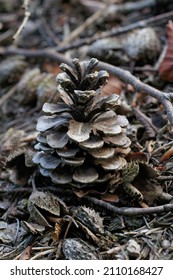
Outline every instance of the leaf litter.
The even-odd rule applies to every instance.
[[[167,15],[173,7],[169,0],[164,6],[165,14],[160,12],[164,5],[159,2],[155,12],[150,6],[139,11],[134,2],[126,17],[126,1],[121,0],[119,4],[105,4],[106,1],[95,1],[95,5],[106,5],[110,12],[116,7],[120,9],[117,19],[106,9],[101,10],[103,17],[96,18],[87,28],[86,24],[87,18],[95,12],[91,1],[77,1],[81,3],[77,7],[73,1],[60,1],[59,9],[55,0],[51,5],[45,1],[40,8],[43,12],[44,18],[43,25],[40,24],[39,1],[35,2],[36,8],[33,17],[29,19],[24,30],[20,33],[14,49],[12,39],[12,24],[15,16],[15,30],[18,31],[20,18],[15,12],[20,10],[20,0],[16,6],[11,0],[7,6],[7,1],[1,1],[0,10],[5,15],[2,19],[1,53],[0,120],[0,211],[1,215],[0,228],[0,259],[164,259],[173,259],[173,231],[172,224],[173,218],[171,210],[164,212],[164,205],[171,207],[173,200],[172,170],[173,166],[172,139],[173,130],[168,120],[169,113],[157,99],[148,95],[144,92],[136,91],[129,82],[125,82],[115,75],[112,75],[102,93],[105,98],[117,93],[121,101],[117,113],[128,118],[127,139],[123,130],[124,118],[119,119],[120,126],[116,128],[113,122],[108,126],[97,117],[93,126],[96,134],[89,138],[91,127],[86,123],[81,127],[76,120],[75,126],[69,118],[54,119],[55,125],[60,122],[66,125],[67,121],[71,124],[65,144],[71,145],[71,140],[79,141],[79,146],[85,149],[106,169],[116,165],[124,166],[125,162],[121,158],[118,162],[112,156],[113,148],[102,148],[103,143],[97,132],[107,133],[102,139],[107,143],[119,143],[119,153],[126,153],[129,137],[131,144],[126,158],[131,170],[122,176],[120,170],[112,179],[111,189],[107,193],[107,178],[97,178],[98,171],[87,165],[88,174],[78,167],[75,177],[77,181],[74,189],[62,189],[61,183],[71,181],[71,168],[56,171],[50,175],[59,185],[55,185],[47,178],[38,173],[37,165],[32,162],[34,147],[37,141],[36,123],[40,116],[43,103],[56,103],[63,99],[67,101],[68,106],[62,109],[68,113],[72,100],[60,89],[61,99],[57,92],[56,75],[61,72],[60,63],[70,61],[76,57],[82,60],[89,60],[93,56],[107,63],[128,70],[145,83],[164,92],[172,92],[172,66],[173,62],[172,47],[172,23]],[[69,151],[64,148],[62,141],[57,148],[57,154],[65,158],[64,164],[82,164],[84,155],[77,155],[77,147],[70,147],[76,154],[71,162]],[[130,209],[132,216],[118,214],[103,207],[102,201],[123,210],[125,208]],[[50,48],[60,50],[66,59],[59,56],[56,61],[49,50],[45,56],[40,53]],[[86,175],[94,178],[89,188],[81,189],[81,181],[86,182]],[[49,130],[52,124],[48,115],[45,122],[40,122],[40,131],[46,125]],[[64,127],[62,131],[57,128],[56,134],[62,138],[66,132]],[[88,199],[95,195],[100,201],[100,205]],[[144,211],[155,206],[155,216]],[[60,109],[45,105],[43,110],[51,111]],[[93,181],[102,182],[101,190],[94,186]],[[109,158],[108,165],[100,160],[100,156]],[[138,23],[143,19],[147,26],[139,28]],[[124,28],[122,34],[114,31],[119,27]],[[135,215],[135,208],[141,209],[141,214]],[[72,13],[79,13],[79,18],[71,17]],[[49,141],[54,143],[56,139],[53,134]],[[115,137],[119,128],[121,129],[121,136]],[[33,4],[30,0],[30,10],[33,14]],[[81,91],[76,91],[76,96],[81,98]],[[138,166],[135,174],[132,166]],[[157,208],[163,206],[163,211],[159,212]],[[79,23],[86,28],[78,29]],[[42,159],[43,169],[47,163]],[[30,50],[37,50],[34,56]],[[142,197],[142,203],[136,197]],[[32,190],[35,183],[37,190]],[[97,149],[92,151],[91,145]],[[113,37],[109,32],[116,33]],[[163,20],[158,21],[157,16]]]

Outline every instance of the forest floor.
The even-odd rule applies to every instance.
[[[147,0],[126,1],[122,0],[104,0],[100,1],[80,0],[33,0],[23,1],[23,7],[20,0],[0,0],[0,218],[0,259],[64,259],[167,260],[173,259],[173,104],[173,1]],[[76,195],[70,190],[52,184],[40,175],[32,160],[37,133],[36,128],[37,119],[42,115],[42,107],[45,102],[56,102],[57,89],[56,76],[61,72],[60,63],[70,64],[73,58],[88,60],[93,57],[99,60],[98,69],[105,69],[110,74],[107,85],[103,89],[103,95],[108,96],[115,92],[120,96],[122,104],[121,113],[127,116],[129,123],[127,133],[131,141],[131,151],[127,158],[140,164],[140,174],[137,185],[144,198],[143,204],[131,200],[124,194],[96,196],[89,194],[83,197]]]

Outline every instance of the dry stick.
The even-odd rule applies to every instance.
[[[171,124],[173,125],[173,106],[171,102],[172,100],[173,102],[173,93],[168,93],[160,91],[142,82],[128,71],[115,66],[113,66],[107,63],[101,62],[100,61],[98,65],[99,69],[103,69],[116,76],[125,82],[131,84],[134,88],[137,91],[146,93],[151,96],[158,100],[164,107],[167,113],[168,118]]]
[[[169,93],[163,92],[152,87],[142,82],[128,71],[104,62],[99,62],[98,67],[99,69],[103,69],[116,76],[122,80],[126,83],[128,83],[132,85],[136,91],[143,92],[153,97],[159,101],[164,107],[167,113],[168,118],[172,126],[173,124],[173,107],[171,101],[173,101],[173,93]],[[58,53],[53,49],[48,48],[50,49],[29,50],[12,47],[2,48],[4,47],[0,48],[0,55],[23,55],[27,57],[37,57],[35,58],[42,57],[52,59],[58,62],[59,63],[65,63],[69,65],[72,65],[72,61],[71,63],[63,54]]]
[[[160,181],[169,181],[167,180],[172,181],[173,180],[173,176],[159,176],[157,179]]]
[[[19,28],[16,33],[13,37],[14,40],[16,41],[21,32],[25,26],[30,16],[30,13],[28,9],[29,1],[31,0],[24,0],[23,6],[25,10],[24,17],[24,18]]]
[[[119,5],[114,4],[110,5],[109,6],[105,4],[104,7],[101,8],[88,18],[86,20],[83,24],[78,27],[73,31],[69,35],[68,37],[64,39],[64,41],[60,44],[60,48],[61,47],[67,46],[65,45],[70,42],[76,37],[79,35],[87,28],[96,21],[99,17],[106,18],[110,16],[112,16],[115,18],[118,13],[128,13],[143,9],[143,8],[155,6],[156,4],[156,0],[142,0],[142,1],[135,3],[132,2]]]
[[[152,156],[158,153],[158,152],[162,152],[160,151],[164,150],[170,146],[173,145],[173,141],[170,141],[170,142],[163,145],[159,147],[152,152]]]
[[[48,58],[56,61],[59,63],[65,63],[69,65],[73,65],[72,64],[63,54],[59,53],[58,53],[52,48],[41,49],[33,50],[18,48],[14,47],[10,47],[4,48],[6,47],[0,47],[0,55],[22,55],[29,58]]]
[[[52,248],[45,251],[40,252],[34,256],[30,258],[30,260],[34,260],[46,255],[52,253],[56,252],[56,247],[54,248]]]
[[[2,189],[0,187],[0,194],[7,194],[11,195],[9,194],[22,193],[31,193],[33,192],[33,188],[27,187],[14,187],[16,188],[12,188],[10,189],[6,188]],[[47,187],[46,187],[42,188],[44,187],[37,188],[38,191],[51,191],[57,194],[61,195],[62,193],[62,188],[57,186],[53,187],[55,186],[49,186]],[[73,192],[69,190],[66,190],[65,193],[69,194],[73,194]]]
[[[93,197],[84,197],[88,200],[95,204],[105,208],[106,209],[116,214],[130,216],[134,216],[144,214],[154,214],[158,213],[167,212],[173,210],[173,204],[167,204],[160,206],[146,208],[142,208],[120,207],[122,208],[114,206],[108,203]],[[3,193],[13,194],[16,193],[21,193],[25,192],[28,193],[32,193],[32,188],[17,188],[13,189],[9,189],[11,190],[5,189],[0,190],[0,194]],[[43,191],[51,191],[51,188],[49,187],[47,188],[38,188],[38,190]],[[169,180],[169,177],[165,176],[160,176],[159,178],[166,180]],[[56,186],[55,189],[53,186],[52,191],[56,190]],[[62,192],[62,188],[60,192],[59,191],[60,195]],[[173,176],[170,176],[171,180],[172,178]],[[166,178],[161,178],[164,177]]]
[[[104,18],[108,18],[112,17],[111,18],[115,19],[117,14],[125,14],[141,10],[145,8],[151,8],[155,6],[156,6],[156,0],[143,0],[141,1],[135,2],[131,2],[120,4],[113,4],[109,6],[107,10],[105,10]]]
[[[120,208],[112,205],[106,202],[93,197],[86,197],[87,199],[88,200],[96,205],[103,207],[108,210],[116,214],[128,216],[144,215],[153,214],[159,213],[166,212],[173,210],[173,204],[167,204],[159,206],[146,208],[134,208],[128,207],[130,208],[124,207]]]
[[[102,15],[105,10],[105,6],[104,8],[102,8],[92,15],[91,17],[87,18],[87,19],[83,24],[78,27],[73,31],[69,34],[69,36],[64,39],[62,43],[60,43],[60,47],[64,47],[66,44],[70,42],[76,37],[80,34],[88,27],[93,23]]]
[[[62,52],[79,47],[83,46],[84,45],[89,45],[96,41],[97,40],[105,38],[110,37],[116,36],[134,30],[134,29],[147,27],[147,26],[157,22],[160,23],[164,21],[165,22],[166,22],[173,17],[173,11],[172,11],[152,17],[148,19],[142,20],[131,24],[127,26],[117,27],[119,28],[113,28],[109,31],[107,32],[103,32],[99,34],[97,34],[89,38],[81,39],[71,44],[61,47],[61,46],[56,48],[57,51]]]

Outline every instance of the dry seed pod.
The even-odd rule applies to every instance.
[[[3,166],[5,170],[5,173],[8,169],[8,179],[12,182],[19,185],[25,185],[29,179],[34,170],[34,166],[32,160],[32,156],[33,158],[34,151],[25,145],[26,146],[19,147],[15,149],[13,149],[6,154],[5,154],[3,158],[0,158],[0,159],[3,163]]]
[[[89,61],[80,62],[77,58],[73,60],[73,68],[63,63],[60,68],[64,71],[57,76],[58,88],[60,95],[61,101],[54,103],[45,103],[43,107],[44,116],[40,117],[37,123],[37,129],[39,133],[37,137],[38,143],[35,147],[38,151],[32,160],[39,165],[40,173],[44,176],[49,176],[55,184],[71,186],[75,189],[92,189],[96,187],[98,193],[101,186],[102,188],[109,186],[111,177],[121,170],[126,164],[125,156],[131,143],[129,139],[126,135],[126,129],[128,122],[125,116],[116,114],[116,109],[120,104],[119,96],[114,94],[107,97],[99,95],[101,88],[106,82],[109,74],[105,71],[94,71],[94,67],[97,65],[98,61],[94,58]],[[117,150],[118,146],[122,149]]]
[[[67,260],[96,260],[98,259],[96,251],[93,246],[90,245],[83,241],[82,239],[78,238],[68,238],[63,241],[63,245],[62,246],[63,252]]]
[[[122,174],[123,182],[132,182],[139,172],[139,163],[137,162],[133,162],[133,161],[129,163],[124,167],[123,171],[122,169]]]
[[[41,225],[50,227],[51,226],[47,220],[45,214],[46,213],[50,215],[59,216],[60,214],[60,208],[59,199],[55,196],[53,194],[46,192],[44,192],[34,191],[29,198],[28,203],[28,210],[30,214],[31,219]]]
[[[143,200],[143,196],[141,192],[135,187],[131,184],[129,183],[125,183],[124,185],[124,189],[125,191],[133,201],[138,201],[140,204]]]
[[[122,173],[123,188],[125,192],[133,201],[138,201],[140,204],[143,200],[143,196],[141,192],[135,187],[130,183],[135,179],[139,172],[139,163],[134,161],[131,162],[127,163],[125,167],[123,168]]]
[[[102,60],[107,61],[119,63],[126,63],[129,59],[140,60],[147,62],[152,61],[157,58],[160,53],[161,47],[159,39],[154,29],[150,27],[139,29],[134,31],[127,34],[116,37],[111,37],[98,40],[91,45],[88,50],[89,55],[97,57]]]
[[[75,216],[78,219],[86,226],[92,231],[96,232],[97,233],[101,233],[101,235],[104,231],[103,222],[103,218],[101,218],[100,214],[93,209],[90,208],[85,206],[81,206],[77,208],[77,212]]]

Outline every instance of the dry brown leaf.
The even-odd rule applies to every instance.
[[[56,221],[54,231],[52,235],[52,237],[53,241],[57,241],[58,240],[59,242],[61,232],[62,230],[62,226],[64,222],[63,218],[57,218]]]
[[[167,48],[166,53],[160,66],[159,73],[161,78],[164,80],[171,82],[173,82],[173,21],[170,20],[167,26],[168,45]]]
[[[142,203],[138,203],[140,204],[142,208],[148,208],[149,206],[144,202],[140,202]]]
[[[100,239],[86,226],[80,222],[78,221],[77,223],[80,228],[81,228],[84,233],[85,231],[85,233],[87,237],[87,239],[90,239],[98,245],[99,245],[100,241]]]
[[[34,223],[23,221],[24,228],[25,226],[32,234],[36,234],[40,233],[40,234],[45,230],[45,226],[44,226]]]
[[[102,91],[102,95],[106,96],[107,94],[108,96],[114,93],[118,94],[119,95],[120,95],[124,86],[124,83],[116,77],[112,75],[111,74],[107,83],[104,87]]]
[[[57,75],[57,74],[61,72],[61,70],[58,64],[54,62],[55,63],[50,62],[52,63],[46,61],[42,66],[43,70],[49,73],[52,73]]]
[[[128,162],[129,161],[138,161],[147,162],[148,160],[148,155],[146,153],[142,152],[132,152],[128,154],[126,158]]]
[[[109,193],[105,193],[107,194],[103,194],[101,197],[102,200],[109,202],[119,202],[119,197],[117,195]]]
[[[30,196],[28,200],[28,210],[30,214],[31,219],[39,224],[44,226],[51,227],[48,220],[47,221],[47,216],[50,215],[57,216],[57,218],[60,214],[60,199],[52,194],[48,192],[44,192],[34,191]]]
[[[20,260],[29,260],[30,258],[31,253],[32,249],[32,246],[28,246],[22,253],[19,259]]]

